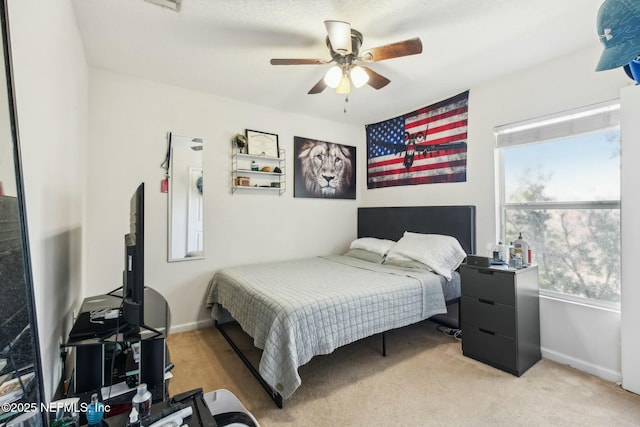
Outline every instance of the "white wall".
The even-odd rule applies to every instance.
[[[602,49],[597,42],[592,47],[568,56],[509,75],[470,89],[468,140],[468,167],[466,183],[442,184],[390,188],[363,191],[361,204],[367,206],[385,205],[452,204],[472,204],[477,206],[477,252],[483,253],[487,245],[497,241],[494,165],[494,140],[493,127],[545,115],[620,97],[620,88],[634,83],[620,69],[597,73],[593,70]],[[620,313],[543,298],[540,303],[541,317],[541,341],[544,356],[614,381],[620,381]],[[439,99],[425,99],[425,106]],[[361,170],[362,181],[366,179],[366,171]]]
[[[82,228],[82,194],[86,174],[84,162],[87,133],[88,94],[87,89],[88,72],[74,12],[68,0],[41,1],[37,0],[8,1],[8,16],[15,77],[16,106],[22,152],[24,184],[35,298],[41,348],[46,400],[50,399],[59,381],[60,356],[59,338],[67,335],[73,307],[80,301]]]
[[[640,289],[635,265],[640,255],[638,244],[640,240],[640,201],[638,194],[638,184],[640,180],[640,170],[637,164],[637,160],[640,156],[639,136],[640,132],[640,86],[623,88],[621,99],[621,137],[622,141],[621,150],[623,154],[622,165],[622,196],[623,200],[621,208],[622,248],[622,317],[621,332],[622,386],[626,389],[640,394],[640,342],[638,330],[640,323]]]
[[[87,188],[86,244],[84,253],[87,268],[84,295],[103,293],[120,286],[123,266],[123,236],[128,226],[129,199],[140,182],[146,182],[145,276],[147,284],[161,293],[170,302],[173,331],[188,329],[209,321],[210,315],[203,305],[208,281],[216,269],[230,265],[333,253],[344,251],[356,233],[356,200],[326,200],[293,198],[293,136],[301,136],[358,146],[364,139],[364,129],[273,110],[158,83],[128,77],[101,70],[90,69],[89,138]],[[185,136],[204,138],[205,259],[167,263],[167,193],[160,193],[160,183],[165,171],[160,167],[166,152],[166,135],[168,131]],[[283,195],[231,192],[231,140],[236,133],[243,133],[246,128],[278,134],[281,148],[286,149],[286,191]]]

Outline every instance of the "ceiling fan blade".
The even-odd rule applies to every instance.
[[[379,61],[422,53],[422,44],[420,38],[411,39],[386,45],[381,46],[367,50],[362,54],[360,59],[369,62]]]
[[[331,60],[319,59],[279,59],[275,58],[270,60],[271,65],[305,65],[309,64],[313,65],[320,64],[325,64],[331,62]]]
[[[367,84],[371,86],[376,89],[380,89],[390,83],[390,80],[369,68],[365,66],[360,67],[368,74],[369,78]]]
[[[327,86],[327,85],[324,80],[324,77],[318,81],[309,91],[308,94],[314,94],[321,93]]]
[[[331,45],[334,51],[342,55],[348,55],[352,53],[351,28],[349,23],[341,21],[328,20],[324,22]]]

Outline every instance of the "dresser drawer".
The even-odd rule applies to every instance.
[[[462,295],[471,296],[498,303],[515,306],[515,288],[513,274],[488,268],[479,269],[470,267],[463,267],[461,270],[461,291]]]
[[[462,323],[463,337],[462,344],[463,354],[467,356],[501,369],[505,370],[511,373],[517,372],[517,347],[515,339],[492,333],[488,331],[481,329],[476,326]]]
[[[461,314],[461,322],[468,324],[505,336],[515,338],[516,334],[516,316],[515,307],[494,302],[479,298],[463,295],[461,299],[460,316]]]

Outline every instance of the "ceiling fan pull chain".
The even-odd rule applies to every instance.
[[[343,111],[346,115],[347,111],[346,105],[349,101],[348,95],[345,95],[345,102],[344,111]]]

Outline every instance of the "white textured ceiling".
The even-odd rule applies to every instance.
[[[90,66],[288,111],[357,124],[377,122],[454,95],[480,83],[598,43],[596,31],[596,14],[602,0],[287,0],[183,0],[180,12],[176,13],[141,0],[72,0]],[[352,91],[348,102],[329,88],[320,94],[308,95],[307,91],[324,75],[329,65],[271,66],[270,58],[330,58],[325,42],[326,32],[323,21],[329,19],[346,21],[364,35],[362,50],[419,36],[423,44],[423,54],[373,63],[369,66],[392,81],[379,91],[367,86]]]

